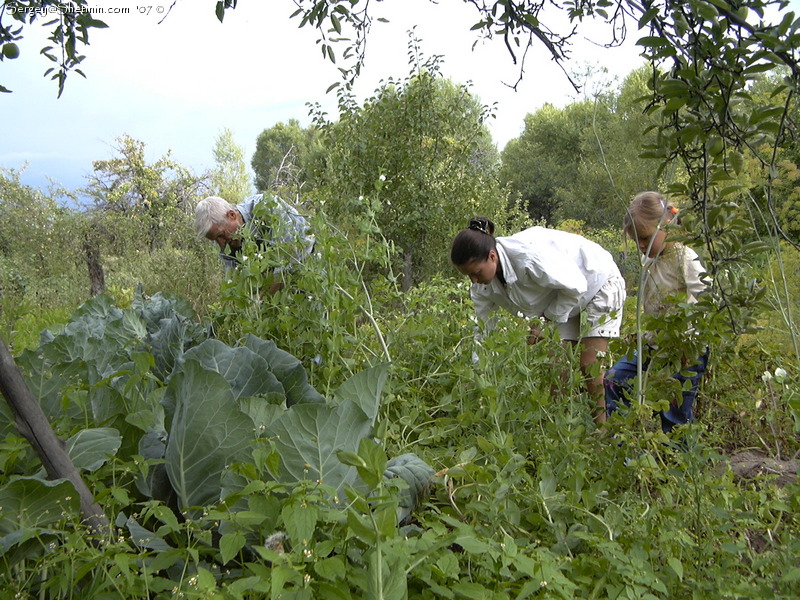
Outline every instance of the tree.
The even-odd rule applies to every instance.
[[[388,82],[360,107],[349,93],[340,94],[340,120],[324,125],[324,141],[328,156],[327,180],[329,201],[325,210],[345,223],[373,210],[378,227],[403,253],[404,289],[446,268],[450,237],[475,214],[487,214],[496,218],[506,212],[505,202],[496,181],[497,153],[484,122],[489,112],[466,86],[456,85],[438,74],[438,56],[417,65],[412,65],[412,73],[402,82]]]
[[[603,89],[562,109],[547,105],[526,117],[524,130],[520,137],[510,141],[502,153],[501,182],[521,198],[531,217],[555,224],[568,219],[579,220],[593,227],[618,227],[628,201],[638,192],[659,187],[656,167],[652,162],[638,157],[648,126],[653,127],[653,119],[644,114],[644,104],[641,99],[647,92],[644,81],[646,67],[632,72],[625,80],[619,90]]]
[[[530,216],[535,220],[542,219],[553,224],[558,207],[557,190],[559,186],[573,180],[580,160],[580,147],[582,134],[580,122],[571,118],[579,112],[585,112],[585,104],[573,105],[564,110],[560,110],[549,104],[526,116],[524,130],[521,136],[510,141],[501,154],[502,162],[500,181],[520,197]]]
[[[202,180],[171,159],[168,154],[149,165],[145,157],[145,144],[126,134],[117,139],[116,151],[121,155],[115,158],[93,162],[94,171],[84,192],[92,199],[95,211],[107,215],[106,225],[110,228],[115,217],[123,217],[124,229],[129,235],[147,240],[148,251],[152,252],[167,242],[176,228],[183,225],[188,233],[191,210]],[[130,227],[131,222],[139,227]]]
[[[75,286],[76,282],[86,281],[85,261],[86,257],[76,240],[82,240],[87,220],[86,215],[56,202],[59,192],[46,193],[21,183],[21,171],[0,168],[0,332],[13,332],[17,320],[36,311],[41,311],[64,305],[75,305],[86,299],[89,286]]]
[[[230,130],[226,128],[217,136],[213,153],[216,165],[210,174],[210,193],[222,197],[233,203],[237,203],[252,193],[252,186],[250,182],[246,163],[244,159],[244,149],[236,143]]]
[[[251,163],[255,176],[256,187],[259,191],[274,190],[287,187],[291,188],[292,195],[296,195],[301,189],[306,192],[314,187],[318,172],[323,166],[317,128],[313,127],[303,128],[297,119],[291,119],[286,123],[280,122],[260,133],[257,139],[255,151]]]

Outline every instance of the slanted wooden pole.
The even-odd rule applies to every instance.
[[[0,390],[14,413],[16,427],[32,446],[39,457],[47,473],[49,479],[67,479],[72,483],[80,499],[81,512],[84,521],[95,533],[104,534],[110,532],[110,525],[108,520],[72,462],[64,447],[63,443],[55,434],[41,407],[26,383],[19,369],[4,342],[0,339]]]

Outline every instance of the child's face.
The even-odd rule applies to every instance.
[[[666,233],[663,229],[649,228],[640,228],[632,232],[632,238],[637,245],[641,253],[651,258],[655,258],[663,251],[666,239]]]

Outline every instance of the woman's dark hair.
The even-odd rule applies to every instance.
[[[460,231],[454,239],[451,250],[451,262],[456,266],[461,266],[472,260],[484,261],[488,258],[490,251],[497,249],[494,236],[495,226],[493,222],[485,217],[474,217],[469,221],[468,228]]]

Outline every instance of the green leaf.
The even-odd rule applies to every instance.
[[[346,401],[337,406],[326,406],[319,404],[298,404],[282,415],[271,425],[267,427],[267,434],[274,439],[275,446],[281,457],[281,466],[277,480],[288,483],[305,480],[318,481],[340,491],[345,483],[350,483],[355,479],[356,471],[351,466],[341,463],[337,456],[339,450],[356,453],[359,441],[371,432],[371,421],[354,402]]]
[[[378,414],[383,389],[388,377],[389,362],[362,371],[353,376],[338,388],[334,394],[334,403],[340,403],[347,399],[355,402],[369,418],[373,424]]]
[[[640,46],[655,48],[666,47],[671,45],[670,41],[666,38],[655,36],[646,36],[637,40],[636,44]]]
[[[78,495],[72,483],[66,480],[46,480],[35,477],[12,477],[0,490],[0,535],[4,536],[12,532],[51,525],[71,515],[77,518],[79,514],[80,503]],[[0,548],[4,552],[8,549],[4,538],[0,537]]]
[[[333,27],[336,32],[337,33],[341,35],[342,31],[342,29],[341,24],[339,19],[336,15],[332,13],[330,16],[331,23]]]
[[[386,600],[404,600],[407,596],[407,583],[405,570],[397,565],[392,565],[385,555],[376,549],[369,555],[367,598],[380,598]]]
[[[219,544],[221,559],[222,563],[226,564],[236,556],[242,549],[245,545],[246,541],[245,535],[243,533],[236,531],[237,532],[227,533],[221,536]]]
[[[122,443],[122,439],[117,430],[110,428],[83,429],[67,440],[66,445],[67,451],[75,467],[84,470],[91,472],[96,470],[108,461],[111,457],[115,456]]]
[[[492,600],[492,595],[490,591],[480,584],[467,582],[459,582],[454,584],[452,588],[457,597],[473,600]]]
[[[670,567],[674,570],[678,577],[682,582],[683,578],[683,568],[680,560],[673,556],[668,557],[668,563]]]
[[[266,341],[255,336],[249,334],[245,340],[245,346],[253,351],[266,360],[269,369],[284,388],[287,406],[302,403],[324,403],[325,399],[308,383],[308,376],[301,362],[289,353],[278,348],[274,342],[270,340]]]
[[[175,411],[169,431],[169,439],[165,453],[167,474],[177,494],[180,507],[202,506],[219,500],[221,488],[221,475],[227,466],[246,457],[246,452],[255,438],[253,421],[239,409],[228,382],[218,373],[207,371],[197,362],[193,360],[185,364],[182,371],[175,374],[169,385],[176,402]]]
[[[317,507],[306,503],[300,504],[286,504],[281,512],[281,517],[287,534],[296,548],[307,545],[313,538],[319,514]]]
[[[407,518],[426,497],[430,490],[435,472],[434,469],[414,454],[408,453],[392,459],[388,462],[385,470],[384,477],[389,478],[397,477],[403,480],[408,486],[402,491],[401,498],[398,508],[398,521],[401,522]]]
[[[335,556],[317,561],[314,565],[314,570],[318,576],[331,581],[336,581],[343,580],[346,574],[346,570],[343,557],[339,556]]]
[[[196,361],[201,364],[204,370],[220,374],[228,383],[235,399],[246,398],[277,394],[281,397],[285,396],[284,388],[272,372],[268,363],[263,357],[247,347],[232,348],[217,340],[210,339],[185,353],[184,361]]]
[[[357,538],[369,546],[373,546],[377,541],[377,533],[373,527],[371,520],[364,516],[359,514],[352,509],[347,511],[347,523],[349,528]]]
[[[387,461],[384,449],[370,438],[363,438],[359,444],[358,454],[364,461],[363,465],[357,467],[358,472],[364,482],[372,489],[376,488],[383,478],[386,467]]]
[[[139,524],[136,520],[131,517],[126,519],[121,513],[117,520],[117,526],[127,528],[133,542],[138,547],[162,552],[173,549],[163,538]]]

